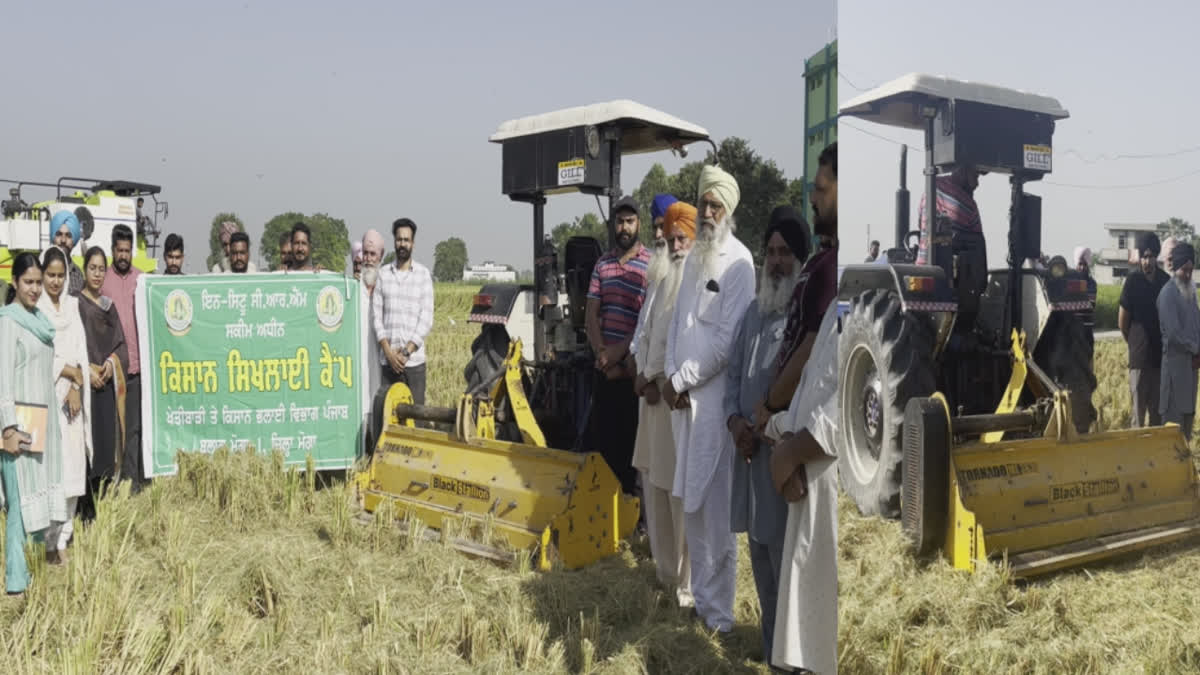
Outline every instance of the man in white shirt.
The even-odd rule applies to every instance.
[[[382,421],[384,400],[387,390],[392,384],[403,382],[410,388],[415,405],[424,405],[426,384],[426,361],[425,340],[432,327],[434,303],[432,275],[427,268],[411,259],[417,227],[408,217],[395,220],[392,227],[395,250],[394,264],[381,267],[371,298],[372,320],[376,338],[381,351],[379,360],[382,385],[375,394],[374,419]],[[293,238],[293,257],[296,242]]]
[[[703,167],[698,186],[700,221],[697,240],[686,262],[668,337],[663,398],[673,410],[672,423],[677,455],[673,495],[683,500],[686,538],[696,612],[708,628],[722,632],[732,631],[736,568],[736,539],[730,528],[731,478],[728,468],[735,445],[724,424],[723,402],[726,383],[725,372],[739,324],[755,294],[755,273],[751,253],[733,234],[733,215],[740,197],[739,186],[731,175],[714,165]]]

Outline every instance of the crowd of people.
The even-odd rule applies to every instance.
[[[21,252],[13,257],[12,276],[0,314],[0,371],[7,374],[0,392],[0,423],[4,452],[0,453],[0,508],[6,509],[5,586],[10,596],[24,593],[31,580],[25,545],[28,538],[44,546],[48,563],[62,564],[72,539],[75,516],[86,522],[95,517],[95,499],[120,481],[128,482],[131,492],[141,491],[148,479],[141,452],[141,388],[135,291],[140,273],[133,263],[134,233],[126,224],[115,225],[110,240],[111,260],[99,245],[84,250],[81,270],[70,254],[80,241],[81,225],[74,213],[64,210],[51,216],[52,246],[43,252]],[[411,259],[417,226],[404,217],[393,224],[396,262],[383,268],[384,238],[372,229],[354,249],[354,274],[371,298],[371,346],[376,363],[369,384],[380,408],[388,385],[398,380],[408,383],[419,403],[424,401],[424,341],[432,325],[433,289],[430,270]],[[254,273],[248,235],[233,221],[219,225],[222,255],[210,271],[215,274]],[[322,271],[312,261],[311,230],[299,221],[280,238],[281,272]],[[183,275],[184,239],[174,232],[166,237],[163,253],[164,274]]]
[[[733,233],[741,186],[719,166],[705,165],[699,177],[696,206],[660,194],[652,200],[653,250],[641,245],[638,203],[628,198],[614,204],[616,247],[597,260],[589,288],[586,323],[597,373],[591,416],[593,446],[613,469],[626,492],[642,494],[644,524],[659,581],[708,628],[725,634],[733,630],[738,532],[747,532],[752,570],[762,614],[763,658],[776,669],[836,673],[837,611],[836,538],[836,454],[830,434],[836,379],[837,148],[835,143],[821,152],[812,200],[813,230],[795,209],[784,205],[772,211],[760,248],[764,264],[756,275],[753,253]]]

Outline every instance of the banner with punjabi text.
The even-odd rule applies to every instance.
[[[350,468],[362,448],[368,407],[366,363],[361,357],[366,331],[366,303],[357,280],[332,273],[294,274],[218,274],[194,276],[139,276],[137,304],[142,372],[142,451],[148,476],[174,475],[176,451],[211,452],[223,446],[236,451],[251,446],[264,454],[276,448],[285,454],[287,465],[304,466],[310,453],[318,470]]]

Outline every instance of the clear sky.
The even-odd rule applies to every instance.
[[[263,223],[281,211],[325,212],[345,220],[354,239],[403,215],[419,223],[416,258],[431,266],[433,245],[449,235],[465,239],[472,263],[490,259],[523,269],[532,267],[532,210],[500,195],[500,148],[486,139],[506,119],[626,97],[704,126],[716,140],[736,134],[779,164],[789,178],[800,177],[803,166],[803,60],[836,36],[834,0],[738,3],[695,0],[688,2],[282,2],[210,0],[190,3],[126,2],[37,2],[5,7],[0,60],[9,65],[3,117],[2,178],[52,181],[62,175],[109,177],[161,184],[172,211],[164,229],[185,235],[187,272],[200,272],[213,215],[232,210],[247,223],[256,257]],[[594,198],[575,195],[550,198],[546,228],[595,208]],[[661,153],[629,159],[623,167],[624,190],[630,194],[656,159],[673,172],[682,160]]]
[[[1043,251],[1070,257],[1075,246],[1107,247],[1103,224],[1107,222],[1157,223],[1174,216],[1200,225],[1200,135],[1194,119],[1200,104],[1197,70],[1200,62],[1194,39],[1200,20],[1200,5],[1182,0],[1155,0],[1139,3],[1070,0],[899,4],[882,0],[840,0],[839,5],[839,98],[842,104],[870,88],[913,71],[983,82],[1056,97],[1072,116],[1056,125],[1052,172],[1044,182],[1029,184],[1026,191],[1043,196]],[[894,195],[898,185],[899,146],[865,134],[861,130],[910,144],[908,178],[915,230],[921,194],[922,134],[844,117],[839,124],[839,218],[844,263],[861,262],[867,247],[867,225],[886,248],[893,243]],[[976,196],[981,209],[991,266],[1002,266],[1007,253],[1008,176],[992,174],[982,177]],[[1144,159],[1105,159],[1123,155],[1168,155]],[[1121,187],[1160,182],[1148,187]]]

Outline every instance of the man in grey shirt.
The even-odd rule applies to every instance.
[[[764,238],[765,261],[761,270],[757,297],[749,306],[742,320],[726,372],[727,382],[724,401],[726,424],[735,441],[736,451],[733,456],[731,526],[732,532],[747,532],[752,569],[761,608],[764,652],[768,663],[772,652],[777,595],[788,510],[786,501],[774,488],[770,471],[770,449],[763,439],[755,435],[751,419],[757,405],[765,396],[775,374],[778,354],[785,332],[788,306],[804,260],[809,256],[811,241],[808,226],[792,207],[782,205],[773,211]]]

